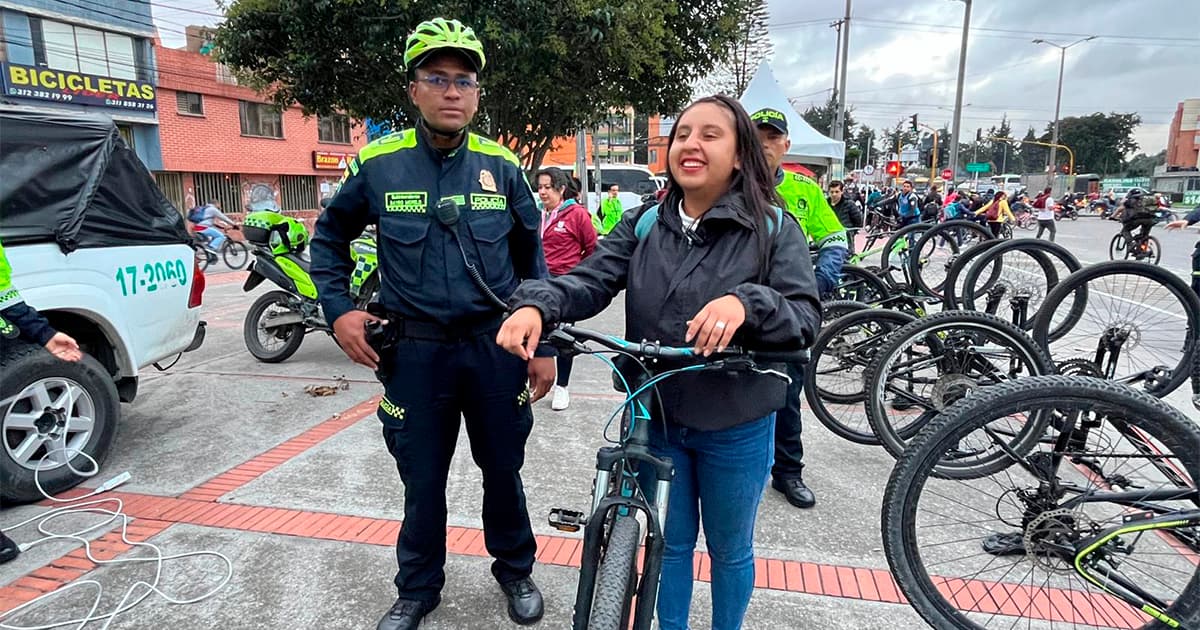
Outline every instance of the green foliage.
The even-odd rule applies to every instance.
[[[1141,152],[1129,161],[1125,171],[1125,177],[1149,177],[1153,175],[1154,168],[1163,164],[1166,162],[1166,150],[1164,149],[1156,154],[1151,156]]]
[[[1137,113],[1115,113],[1105,114],[1097,112],[1086,116],[1064,118],[1060,120],[1059,133],[1059,143],[1069,147],[1075,152],[1076,172],[1083,170],[1108,173],[1121,171],[1125,163],[1123,158],[1139,148],[1132,136],[1141,119]],[[1068,156],[1061,149],[1055,159],[1060,165],[1067,163]],[[1047,133],[1052,132],[1052,123],[1047,126]]]
[[[497,0],[484,3],[460,0],[234,0],[226,8],[226,20],[215,37],[218,60],[234,68],[243,83],[263,92],[280,106],[298,103],[308,115],[343,111],[354,117],[410,123],[413,115],[406,95],[407,79],[402,59],[406,37],[420,21],[436,16],[457,18],[474,29],[484,44],[488,64],[480,78],[484,88],[476,129],[514,144],[528,167],[535,169],[554,139],[602,121],[612,109],[634,106],[635,111],[672,113],[681,109],[691,97],[691,82],[710,71],[737,38],[748,6],[744,0]]]
[[[832,97],[823,105],[810,107],[801,114],[804,119],[819,132],[827,136],[832,137],[831,131],[833,128],[837,113],[837,103]],[[853,107],[848,105],[846,109],[843,132],[843,138],[848,139],[852,137],[852,130],[857,124],[852,115]]]

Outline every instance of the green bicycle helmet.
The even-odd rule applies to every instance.
[[[421,23],[407,39],[404,55],[405,67],[410,71],[414,70],[432,53],[441,49],[454,49],[464,54],[472,64],[477,72],[482,71],[486,62],[482,45],[471,28],[464,25],[457,20],[449,20],[439,17]]]

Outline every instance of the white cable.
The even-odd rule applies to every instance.
[[[134,608],[152,594],[157,594],[170,604],[192,604],[211,598],[227,585],[233,574],[232,560],[220,553],[206,550],[165,556],[158,546],[145,542],[136,542],[129,539],[127,529],[131,518],[123,512],[123,501],[114,497],[80,502],[96,495],[110,491],[131,479],[129,472],[123,472],[85,495],[72,499],[60,499],[50,496],[41,486],[39,476],[48,457],[59,452],[67,452],[66,467],[78,476],[89,478],[99,473],[99,464],[89,455],[79,450],[60,447],[49,451],[42,457],[34,471],[35,484],[41,494],[50,501],[69,504],[8,527],[9,532],[37,521],[37,530],[44,537],[19,546],[22,551],[55,540],[68,540],[82,543],[88,559],[98,566],[120,564],[153,562],[156,566],[152,583],[140,580],[130,586],[113,611],[100,615],[96,614],[103,597],[103,585],[95,580],[76,581],[0,614],[0,630],[49,630],[66,626],[74,626],[75,630],[81,630],[90,623],[105,620],[101,630],[107,630],[117,616]],[[224,562],[226,568],[224,576],[216,586],[206,593],[189,599],[178,598],[158,588],[166,561],[199,556],[213,556]],[[37,626],[20,626],[4,623],[3,620],[43,604],[68,592],[86,586],[95,588],[95,597],[86,616]],[[101,560],[92,555],[90,541],[84,536],[99,530],[106,530],[119,518],[121,522],[121,540],[130,546],[149,548],[154,553],[152,557],[120,558]],[[49,526],[55,519],[68,514],[94,514],[107,515],[106,519],[73,533],[55,533]],[[81,455],[93,464],[91,471],[86,473],[75,468],[70,461],[77,455]],[[115,510],[99,508],[104,504],[115,504]],[[145,592],[130,601],[144,587]]]

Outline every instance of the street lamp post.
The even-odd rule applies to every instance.
[[[950,143],[950,168],[953,173],[952,178],[956,178],[958,170],[958,144],[960,131],[965,70],[965,59],[967,51],[969,27],[972,4],[972,0],[961,0],[965,4],[962,34],[957,80],[957,85]]]
[[[1036,44],[1046,44],[1060,49],[1060,68],[1058,80],[1055,115],[1052,133],[1051,145],[1058,145],[1059,123],[1062,87],[1065,64],[1065,53],[1067,49],[1081,43],[1096,39],[1097,36],[1089,36],[1064,46],[1039,38],[1031,41]],[[1051,146],[1050,157],[1050,166],[1047,184],[1052,187],[1056,169],[1056,146]]]

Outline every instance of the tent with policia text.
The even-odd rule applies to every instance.
[[[766,61],[760,64],[745,92],[739,100],[747,112],[751,114],[762,108],[772,108],[783,112],[787,119],[791,147],[784,158],[785,164],[792,162],[827,167],[844,159],[844,143],[827,137],[817,131],[793,108]]]

